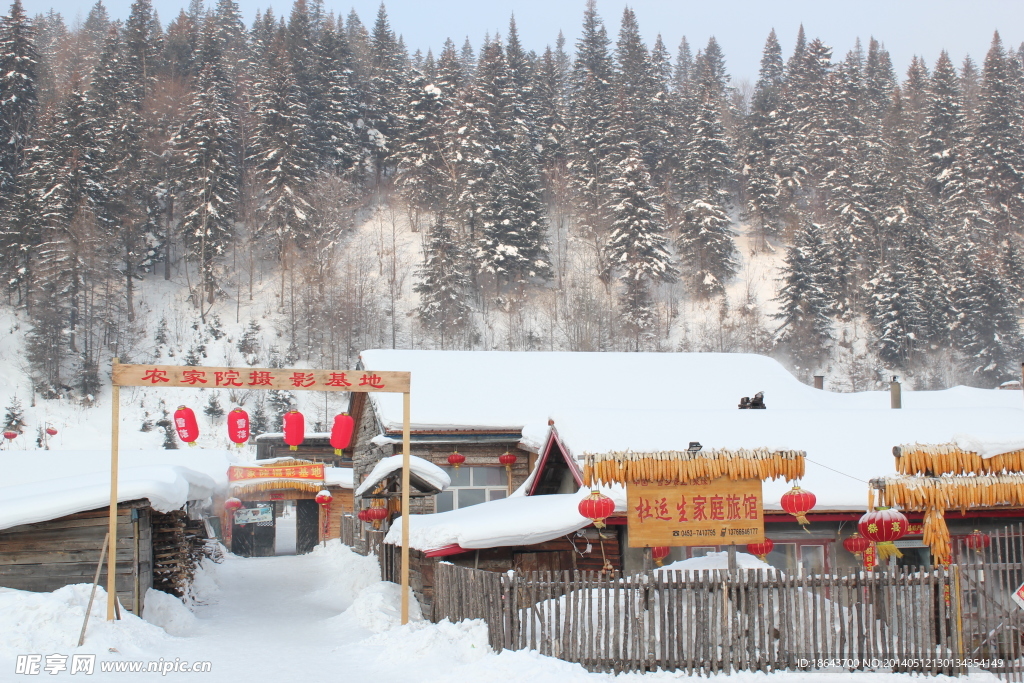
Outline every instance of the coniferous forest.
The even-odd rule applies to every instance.
[[[361,349],[372,347],[592,351],[742,351],[773,354],[804,377],[823,371],[871,382],[892,372],[907,376],[920,388],[995,384],[1017,376],[1022,355],[1021,321],[1024,285],[1024,52],[994,37],[987,55],[955,65],[946,54],[897,66],[874,38],[842,55],[801,29],[797,43],[784,49],[773,32],[767,36],[756,84],[734,83],[718,42],[645,45],[633,11],[607,24],[592,1],[583,10],[581,38],[570,46],[559,33],[542,52],[522,45],[514,23],[479,43],[446,41],[438,54],[402,44],[383,5],[372,22],[327,13],[317,1],[296,0],[287,17],[265,10],[247,27],[234,0],[193,1],[166,25],[147,0],[136,0],[126,21],[112,21],[99,0],[79,26],[52,12],[30,17],[16,0],[0,23],[0,257],[5,303],[28,320],[26,358],[37,391],[46,397],[95,394],[111,356],[141,363],[166,341],[167,324],[138,313],[141,289],[164,280],[186,289],[197,328],[217,340],[222,315],[248,330],[233,341],[245,362],[268,362],[257,333],[272,325],[282,343],[274,358],[328,367],[350,366]],[[756,256],[778,264],[767,291],[735,286],[745,263]],[[257,317],[252,301],[271,301]]]

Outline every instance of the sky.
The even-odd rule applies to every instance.
[[[860,37],[864,45],[872,35],[888,48],[898,73],[904,74],[914,54],[923,56],[931,67],[943,48],[958,65],[968,53],[980,66],[995,30],[999,30],[1005,45],[1017,47],[1024,39],[1024,0],[863,0],[835,2],[816,0],[643,0],[598,0],[597,9],[614,41],[625,5],[633,7],[649,48],[659,31],[673,55],[685,35],[695,52],[714,35],[724,51],[728,71],[735,80],[756,79],[763,42],[774,27],[787,55],[794,45],[799,24],[803,23],[809,39],[819,37],[834,48],[834,59],[841,59]],[[514,14],[524,47],[542,52],[545,46],[554,44],[560,29],[571,47],[576,41],[586,0],[391,0],[385,4],[394,31],[403,36],[410,52],[432,48],[436,56],[448,36],[461,46],[467,35],[476,49],[486,34],[506,33],[510,15]],[[43,0],[25,5],[29,13],[46,11],[51,6],[70,23],[84,18],[94,0]],[[326,10],[347,15],[353,8],[367,27],[372,27],[379,5],[379,0],[324,0]],[[257,10],[271,6],[277,16],[287,15],[292,2],[286,0],[237,0],[249,24]],[[165,26],[188,0],[153,0]],[[126,18],[132,0],[104,0],[112,18]]]

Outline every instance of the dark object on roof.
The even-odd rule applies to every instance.
[[[751,401],[749,397],[742,397],[739,405],[739,409],[751,409]]]
[[[753,398],[750,402],[749,409],[766,409],[766,406],[764,402],[764,396],[763,392],[757,392]]]

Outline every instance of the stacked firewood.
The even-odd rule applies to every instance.
[[[205,525],[202,521],[189,520],[185,511],[178,510],[164,514],[153,512],[152,523],[154,563],[153,578],[153,588],[181,597],[186,594],[191,583],[196,569],[203,558],[209,556],[211,547],[208,543]]]

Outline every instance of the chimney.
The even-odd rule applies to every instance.
[[[824,375],[816,375],[812,378],[814,379],[814,388],[816,389],[823,390],[824,386]]]
[[[901,409],[901,385],[897,380],[897,376],[893,376],[890,385],[891,409]]]

